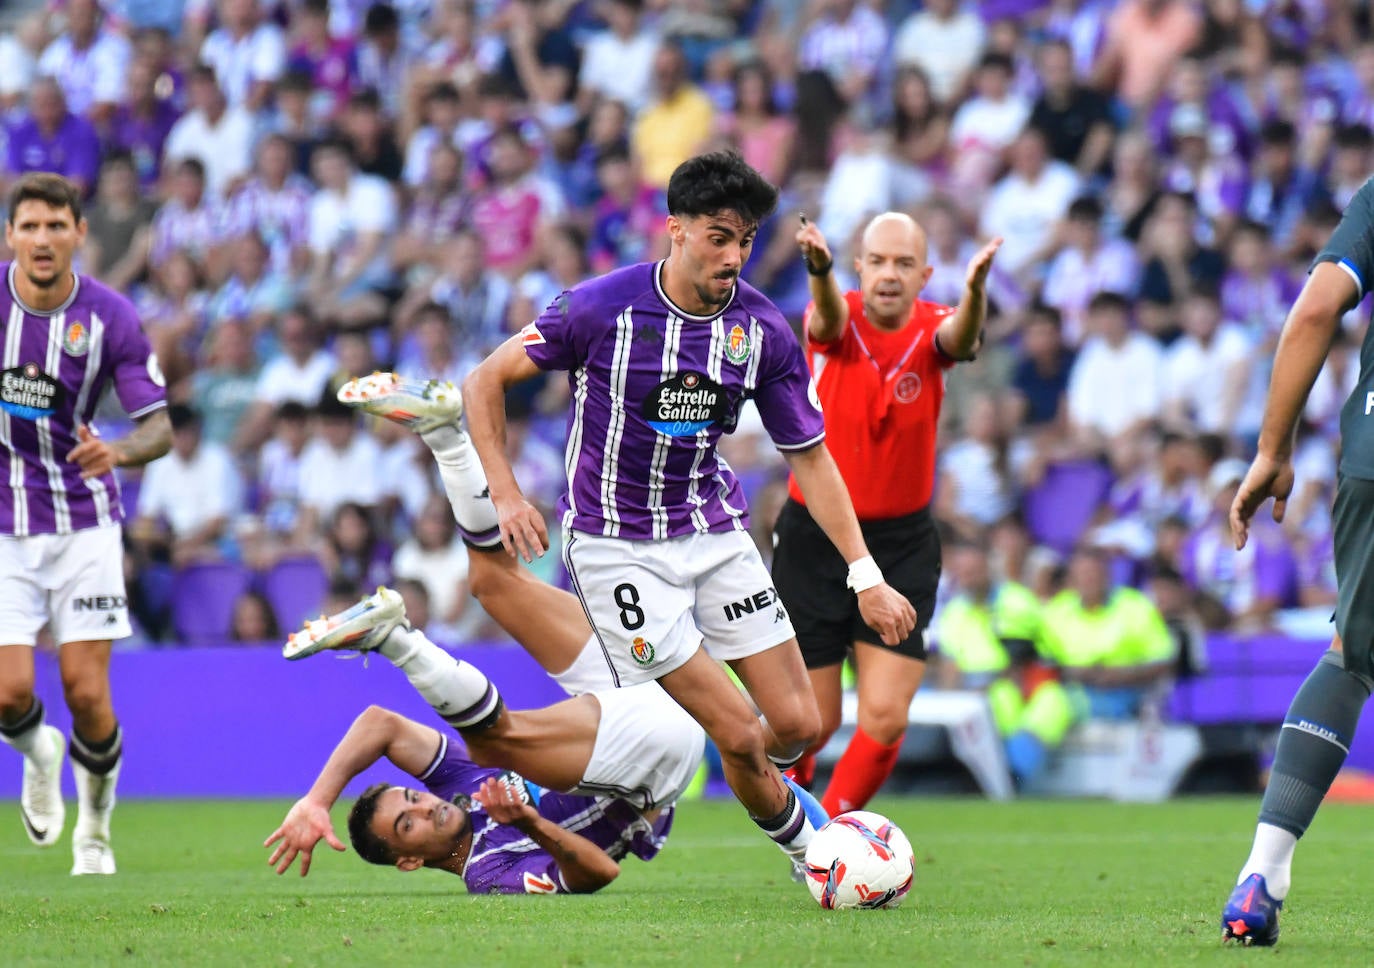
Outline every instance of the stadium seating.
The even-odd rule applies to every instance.
[[[322,566],[315,558],[302,556],[284,559],[278,562],[259,578],[258,586],[270,604],[281,628],[285,630],[296,628],[304,620],[317,614],[328,588],[328,578]]]
[[[1035,540],[1062,553],[1070,552],[1089,524],[1112,484],[1112,473],[1103,465],[1093,461],[1069,461],[1049,465],[1043,480],[1026,494],[1023,505],[1028,529]]]
[[[188,645],[202,645],[221,642],[229,638],[235,600],[250,587],[252,573],[240,564],[226,562],[207,562],[188,566],[178,571],[173,582],[171,598],[172,623],[179,640]]]

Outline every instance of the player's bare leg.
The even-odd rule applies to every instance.
[[[855,642],[854,653],[857,670],[858,720],[855,733],[836,766],[821,803],[832,814],[862,808],[884,783],[893,770],[908,723],[910,705],[923,679],[926,662],[865,642]]]
[[[767,754],[780,769],[790,768],[816,740],[820,730],[820,716],[807,672],[794,638],[765,651],[729,663],[762,713]]]
[[[72,767],[78,795],[78,815],[73,835],[74,875],[115,873],[115,862],[110,846],[110,822],[116,799],[115,791],[122,758],[122,736],[113,711],[109,680],[109,667],[112,643],[107,640],[64,643],[59,649],[59,667],[66,701],[73,718],[71,743]]]
[[[748,701],[716,662],[700,648],[687,662],[657,681],[704,729],[719,750],[726,779],[737,798],[749,811],[752,819],[797,863],[803,855],[814,830],[796,796],[787,786],[777,766],[767,757],[765,729]]]
[[[489,615],[549,673],[557,675],[567,670],[582,652],[593,632],[581,604],[574,595],[541,581],[498,546],[493,550],[468,547],[469,574],[469,589]]]
[[[809,789],[814,779],[815,757],[839,728],[842,718],[843,683],[842,662],[833,665],[808,669],[808,675],[817,704],[820,720],[820,733],[793,769],[793,774],[802,785]]]
[[[61,770],[66,743],[61,731],[44,723],[44,706],[34,693],[34,670],[33,647],[25,645],[0,646],[0,739],[24,756],[23,777],[20,807],[26,834],[37,846],[51,846],[59,839],[65,822],[65,808],[60,788]]]

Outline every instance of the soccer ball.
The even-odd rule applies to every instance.
[[[897,908],[913,884],[914,854],[907,838],[899,828],[884,816],[868,811],[852,811],[836,816],[817,831],[806,852],[806,881],[812,895],[824,909],[873,908]]]

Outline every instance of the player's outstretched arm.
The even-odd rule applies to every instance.
[[[172,431],[169,416],[165,408],[143,417],[126,437],[116,442],[104,442],[87,425],[78,425],[77,432],[79,443],[67,456],[67,461],[80,465],[82,478],[87,479],[109,473],[115,466],[128,467],[142,466],[166,454],[171,449]]]
[[[547,529],[541,513],[526,500],[515,477],[507,452],[507,427],[504,398],[509,388],[542,372],[525,352],[521,337],[517,335],[506,341],[473,370],[463,383],[462,392],[469,433],[487,477],[490,497],[497,511],[502,543],[508,554],[519,554],[528,562],[542,555],[549,547]]]
[[[417,776],[427,768],[439,746],[440,738],[435,730],[380,707],[371,706],[356,719],[330,756],[309,792],[293,805],[281,824],[264,842],[264,847],[277,846],[267,861],[280,875],[290,868],[297,855],[301,855],[301,876],[308,874],[314,847],[323,839],[336,851],[346,850],[332,828],[329,811],[350,781],[383,757],[411,775]]]
[[[937,331],[937,339],[940,349],[954,359],[967,361],[976,352],[987,313],[986,285],[995,254],[1004,240],[1000,237],[995,237],[970,259],[966,274],[966,285],[956,311],[941,324]]]
[[[483,807],[489,817],[497,823],[515,826],[547,852],[556,861],[563,884],[573,893],[591,893],[607,885],[619,875],[619,865],[607,853],[586,837],[557,825],[544,818],[530,805],[522,800],[508,784],[495,776],[485,781],[474,797]]]
[[[784,454],[796,479],[810,513],[850,567],[850,587],[856,591],[861,614],[867,624],[879,633],[884,643],[894,646],[899,644],[915,629],[916,613],[909,601],[884,581],[867,548],[844,481],[827,448],[823,443],[808,450]]]
[[[1359,301],[1359,289],[1344,269],[1332,262],[1321,262],[1314,267],[1297,298],[1280,335],[1255,458],[1231,507],[1230,520],[1235,547],[1242,548],[1248,539],[1249,522],[1260,506],[1271,497],[1275,499],[1274,520],[1282,521],[1294,481],[1292,457],[1296,424],[1345,312]]]

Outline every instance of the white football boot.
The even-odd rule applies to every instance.
[[[370,375],[353,379],[344,384],[337,393],[338,400],[351,407],[396,422],[419,434],[448,425],[458,426],[462,413],[461,391],[451,381],[413,379],[390,372],[378,372]]]
[[[409,628],[401,595],[390,588],[379,587],[377,591],[350,608],[331,616],[305,622],[302,629],[290,635],[282,650],[283,656],[290,660],[300,659],[327,650],[364,653],[376,650],[398,626]]]
[[[72,875],[111,875],[116,873],[115,859],[110,844],[110,820],[116,802],[115,789],[121,764],[117,762],[113,769],[105,774],[91,773],[73,758],[72,767],[78,793],[78,819],[73,834],[73,860]]]
[[[60,837],[65,823],[65,808],[61,788],[61,771],[67,743],[61,731],[52,725],[45,725],[38,727],[48,737],[54,752],[49,765],[45,770],[31,757],[24,757],[22,788],[20,802],[21,817],[28,837],[36,845],[43,847],[54,845]]]

